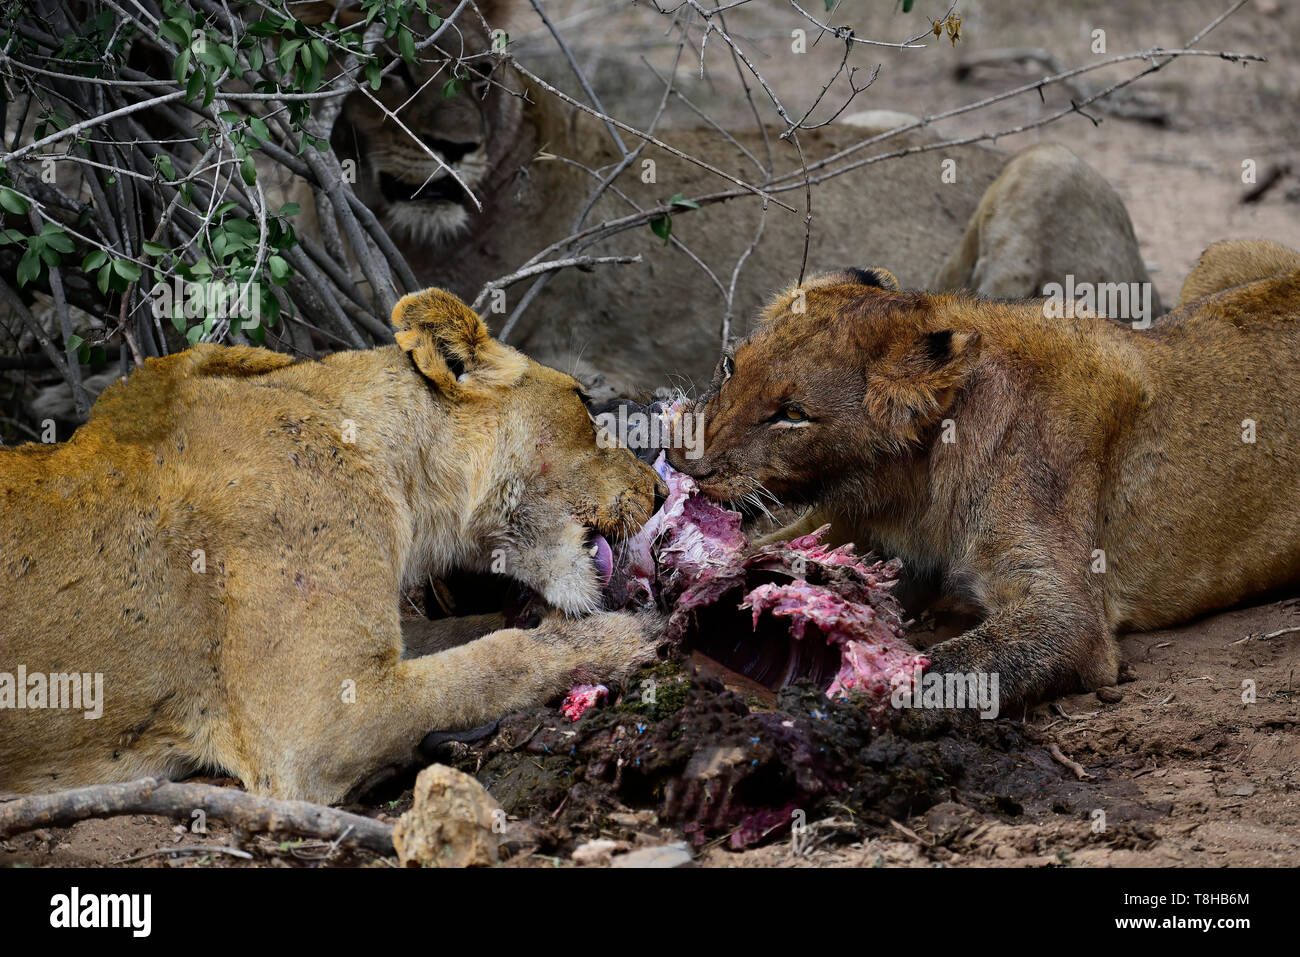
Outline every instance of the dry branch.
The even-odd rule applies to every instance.
[[[37,828],[67,826],[86,819],[132,814],[154,814],[189,823],[195,810],[200,810],[210,819],[223,821],[250,833],[308,837],[344,843],[387,855],[393,855],[392,826],[370,818],[303,801],[278,800],[220,786],[190,783],[176,783],[147,778],[124,784],[95,785],[60,792],[22,797],[0,805],[0,840]]]

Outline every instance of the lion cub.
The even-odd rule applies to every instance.
[[[547,620],[536,630],[503,629],[433,655],[403,657],[428,645],[427,625],[413,626],[405,644],[398,595],[415,581],[456,568],[487,569],[496,562],[565,613],[580,615],[598,607],[600,579],[588,538],[593,531],[613,536],[638,528],[653,508],[655,475],[624,449],[601,449],[576,381],[491,339],[479,317],[449,293],[433,290],[402,298],[392,315],[398,345],[301,362],[260,349],[206,345],[144,365],[125,383],[110,387],[69,442],[0,451],[0,791],[37,791],[150,776],[175,776],[205,765],[225,768],[254,791],[321,802],[337,801],[377,769],[408,762],[426,732],[471,727],[564,690],[575,672],[616,676],[652,652],[659,632],[655,618],[616,613]],[[65,706],[70,675],[102,687],[99,717]]]
[[[915,568],[939,570],[987,612],[983,624],[930,649],[935,671],[998,673],[1003,705],[1117,681],[1116,630],[1165,627],[1300,580],[1300,295],[1300,261],[1271,276],[1267,263],[1253,271],[1217,246],[1187,288],[1214,287],[1213,276],[1255,280],[1184,303],[1146,332],[1107,318],[1046,319],[1042,302],[994,302],[963,295],[904,293],[882,269],[825,276],[775,297],[756,333],[720,362],[711,390],[698,403],[705,416],[704,456],[693,460],[670,451],[671,465],[694,476],[708,494],[726,500],[763,487],[786,502],[824,505],[794,532],[832,520],[838,538],[873,542]]]

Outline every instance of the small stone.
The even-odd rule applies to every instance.
[[[1123,700],[1124,694],[1116,687],[1104,687],[1096,690],[1096,696],[1102,703],[1117,703]]]
[[[446,766],[435,764],[421,772],[415,782],[413,807],[400,817],[394,828],[393,841],[402,866],[452,867],[489,866],[496,864],[499,858],[499,832],[504,829],[505,814],[495,799],[471,776]]]
[[[694,867],[694,860],[685,843],[677,842],[671,844],[641,848],[612,858],[611,866],[617,868],[661,868]]]
[[[1000,859],[1007,860],[1017,857],[1017,851],[1009,845],[1003,844],[997,846],[994,851],[995,856]]]

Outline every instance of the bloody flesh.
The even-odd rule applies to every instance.
[[[742,516],[707,499],[690,476],[672,469],[661,454],[654,466],[669,488],[664,504],[629,543],[626,570],[614,600],[634,606],[656,602],[669,614],[668,639],[700,645],[706,620],[711,634],[730,632],[723,641],[733,643],[745,674],[778,687],[801,677],[820,677],[830,697],[861,693],[875,718],[883,718],[894,689],[911,686],[916,674],[931,663],[904,640],[900,608],[892,593],[900,563],[863,561],[849,545],[831,549],[821,542],[826,529],[783,543],[752,547],[741,530]],[[783,630],[785,643],[773,652],[755,637],[765,619]],[[804,674],[828,648],[838,660],[832,677]],[[745,633],[734,612],[747,612],[751,634]]]

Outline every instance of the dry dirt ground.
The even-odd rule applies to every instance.
[[[1095,805],[1082,811],[1058,801],[1017,808],[1003,801],[995,811],[960,801],[940,804],[904,823],[906,828],[848,847],[818,849],[796,857],[789,841],[735,855],[717,847],[703,858],[711,866],[873,866],[942,864],[948,866],[1295,866],[1300,863],[1300,623],[1300,602],[1288,600],[1216,615],[1178,629],[1128,635],[1121,648],[1132,679],[1119,686],[1123,700],[1108,704],[1092,694],[1071,696],[1033,710],[1026,722],[1056,739],[1062,751],[1090,775],[1088,797]],[[1006,773],[1027,772],[1055,790],[1060,788],[1060,767],[1022,765]],[[1243,683],[1254,683],[1254,703],[1243,703]],[[1259,637],[1289,628],[1295,630],[1269,638]]]
[[[1029,747],[982,751],[942,798],[919,814],[879,819],[846,840],[840,828],[849,820],[840,809],[812,816],[799,854],[785,829],[768,844],[736,853],[716,839],[698,849],[698,863],[715,867],[830,866],[1295,866],[1300,860],[1300,603],[1295,599],[1218,614],[1179,629],[1130,635],[1121,641],[1128,676],[1118,702],[1103,702],[1094,694],[1072,696],[1004,721],[1012,730],[1021,718],[1040,734]],[[0,865],[39,866],[391,866],[394,861],[332,849],[322,841],[282,842],[258,836],[234,838],[227,826],[213,821],[208,835],[196,835],[163,818],[131,816],[36,831],[0,844]],[[594,838],[614,839],[620,850],[680,839],[679,832],[644,809],[592,816],[563,831],[561,850],[523,838],[506,866],[570,866],[569,851]],[[356,810],[391,819],[410,806],[408,790],[387,802]],[[1047,751],[1051,741],[1089,777],[1081,780]],[[949,632],[924,620],[914,635],[923,641]],[[562,797],[535,817],[547,826],[562,808]],[[232,845],[250,857],[231,856]]]
[[[713,841],[697,857],[706,866],[1228,866],[1300,864],[1300,609],[1295,599],[1234,610],[1170,630],[1124,636],[1121,647],[1131,680],[1119,686],[1120,701],[1103,701],[1093,694],[1072,696],[1020,716],[1043,736],[1037,745],[989,760],[983,787],[965,791],[960,784],[926,811],[875,826],[852,841],[838,840],[835,814],[811,823],[811,849],[796,855],[788,835],[739,853]],[[1246,68],[1213,59],[1174,63],[1140,87],[1171,111],[1169,125],[1157,127],[1101,115],[1100,126],[1078,116],[998,143],[1011,151],[1041,140],[1064,141],[1105,174],[1125,199],[1161,295],[1169,304],[1202,247],[1216,239],[1263,237],[1300,247],[1300,123],[1300,5],[1258,0],[1237,13],[1200,44],[1205,48],[1259,52],[1271,61]],[[1009,46],[1046,46],[1067,65],[1088,61],[1091,29],[1106,29],[1109,52],[1181,44],[1227,6],[1226,0],[1191,0],[1176,5],[1138,2],[1028,4],[983,2],[961,4],[964,40],[954,52],[946,40],[923,51],[880,51],[881,79],[853,108],[935,112],[997,92],[1012,81],[1041,76],[1042,68],[989,70],[958,84],[950,68],[962,53]],[[241,841],[250,861],[226,853],[234,835],[218,822],[205,837],[191,834],[160,818],[129,817],[34,832],[0,844],[0,865],[307,866],[387,863],[312,842],[284,844],[257,837]],[[553,4],[558,22],[578,32],[575,52],[594,77],[611,79],[600,89],[607,100],[654,100],[658,94],[627,79],[642,76],[637,56],[663,61],[662,25],[652,30],[644,9],[593,18],[592,4]],[[801,83],[806,103],[826,74],[784,55],[793,21],[784,5],[769,1],[747,21],[737,12],[732,24],[769,43],[762,68],[780,89]],[[941,16],[946,3],[905,15],[884,4],[850,2],[836,22],[852,22],[861,35],[897,40],[914,34],[920,15]],[[1030,120],[1062,101],[1059,93],[1044,106],[1028,96],[941,128],[950,135]],[[722,74],[689,87],[721,120],[743,122],[743,102]],[[1253,158],[1261,175],[1274,165],[1293,168],[1257,203],[1243,206],[1242,162]],[[628,845],[672,836],[645,819],[608,835]],[[522,852],[509,861],[516,866],[568,864],[565,856]],[[1082,780],[1045,750],[1049,739],[1088,776]],[[407,794],[369,812],[392,817],[406,806]],[[840,52],[830,41],[820,62],[832,70]],[[1121,75],[1127,66],[1091,76],[1090,84]],[[216,847],[173,857],[167,848]],[[601,825],[592,824],[585,837],[601,836]]]

